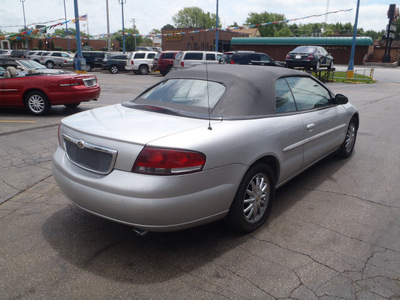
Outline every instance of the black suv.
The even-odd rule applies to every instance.
[[[252,65],[273,66],[277,66],[286,67],[286,63],[273,60],[270,56],[264,53],[249,51],[245,51],[241,52],[239,51],[237,52],[230,52],[226,53],[222,59],[222,62],[229,64]]]
[[[82,55],[84,59],[85,57],[86,63],[86,71],[89,72],[94,68],[102,68],[103,59],[109,54],[108,52],[94,51],[82,51]],[[75,54],[75,58],[77,58],[77,54]]]
[[[128,55],[126,54],[117,54],[115,55],[109,55],[103,59],[102,68],[102,69],[107,70],[114,74],[118,73],[120,71],[124,71],[128,57]]]

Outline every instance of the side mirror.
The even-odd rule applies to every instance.
[[[342,94],[336,94],[335,99],[335,104],[342,104],[340,105],[348,103],[348,98]]]

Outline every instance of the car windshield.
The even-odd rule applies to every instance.
[[[190,79],[169,79],[171,80],[164,81],[147,91],[136,99],[131,101],[134,102],[139,98],[157,102],[177,104],[207,108],[207,107],[211,109],[215,106],[225,91],[225,86],[220,83],[210,81]]]
[[[316,51],[316,47],[310,47],[303,46],[295,48],[292,52],[307,53],[312,53]]]
[[[24,66],[25,68],[30,69],[47,69],[46,67],[35,61],[31,60],[19,60],[20,64]]]

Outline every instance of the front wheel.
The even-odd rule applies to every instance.
[[[271,209],[271,205],[274,198],[275,190],[275,182],[273,173],[270,167],[264,163],[260,163],[251,167],[244,176],[240,184],[237,192],[231,206],[230,210],[226,219],[228,226],[241,232],[250,232],[256,229],[266,222]]]
[[[43,115],[49,112],[51,107],[50,103],[45,94],[39,91],[31,91],[26,97],[25,102],[26,106],[31,113],[35,115]]]
[[[357,121],[355,117],[353,117],[350,121],[349,125],[347,130],[345,139],[340,148],[338,152],[339,156],[343,158],[347,158],[351,156],[353,152],[355,145],[357,134],[358,126]]]

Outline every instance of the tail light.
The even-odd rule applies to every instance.
[[[314,54],[309,54],[307,57],[308,60],[312,60],[314,56],[312,55]]]
[[[173,175],[186,174],[201,171],[205,165],[206,159],[205,155],[199,152],[189,151],[185,150],[157,148],[145,147],[139,155],[132,169],[132,172],[153,175]]]
[[[134,61],[132,59],[131,61],[131,65],[134,65]]]
[[[184,63],[185,62],[181,61],[181,66],[184,67]]]
[[[287,53],[286,59],[290,59],[290,55],[288,54]]]
[[[235,64],[234,60],[230,60],[230,64]]]
[[[76,77],[72,77],[74,78],[70,78],[59,81],[59,85],[63,87],[70,86],[72,86],[83,85],[84,83],[82,79],[83,78]]]

